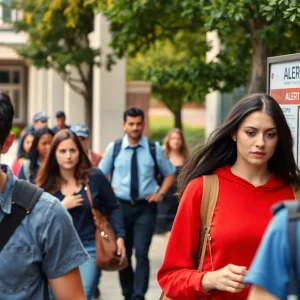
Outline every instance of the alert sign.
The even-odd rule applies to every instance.
[[[300,166],[300,148],[299,141],[300,127],[299,123],[300,101],[300,53],[296,54],[274,57],[268,58],[267,93],[271,95],[281,106],[292,133],[294,141],[294,153],[296,161]]]

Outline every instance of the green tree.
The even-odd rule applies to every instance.
[[[180,31],[173,37],[172,42],[167,39],[155,42],[147,52],[137,54],[136,57],[128,59],[127,70],[127,76],[129,80],[138,80],[143,79],[151,82],[154,96],[163,103],[174,114],[174,126],[178,128],[182,128],[181,115],[182,106],[187,101],[192,100],[203,103],[205,96],[211,88],[229,91],[233,88],[232,83],[232,78],[227,75],[226,68],[229,62],[224,59],[226,55],[220,57],[219,62],[206,63],[206,53],[207,49],[205,32],[188,33],[184,31]],[[241,85],[243,77],[236,73],[235,77],[241,79]]]
[[[225,62],[232,62],[231,66],[227,65],[227,76],[231,76],[233,85],[238,86],[241,80],[235,77],[238,68],[244,81],[249,83],[249,93],[266,91],[266,57],[291,53],[300,50],[300,43],[299,26],[287,20],[282,18],[284,6],[272,11],[272,18],[266,16],[265,7],[274,1],[266,0],[237,0],[233,1],[217,0],[176,0],[172,1],[164,0],[138,0],[134,1],[120,0],[113,1],[113,5],[108,8],[102,4],[102,8],[105,14],[111,22],[111,27],[113,35],[113,40],[111,44],[118,56],[131,56],[139,52],[144,52],[157,40],[169,39],[173,40],[174,35],[180,31],[195,32],[200,31],[205,32],[217,29],[222,45],[223,51],[221,55],[226,55]],[[224,65],[219,64],[219,68],[224,69]],[[249,72],[244,72],[246,67]]]
[[[95,61],[100,57],[100,49],[92,49],[89,42],[88,34],[92,32],[94,27],[94,11],[92,6],[88,5],[85,0],[71,1],[77,3],[76,10],[69,6],[69,1],[57,0],[25,0],[21,1],[16,1],[15,6],[23,11],[23,18],[13,24],[16,31],[20,31],[28,33],[29,41],[27,45],[17,48],[18,53],[23,57],[29,59],[33,65],[39,68],[54,69],[61,77],[65,81],[69,84],[71,88],[85,99],[86,107],[86,119],[90,128],[92,123],[93,75],[93,67],[96,63],[99,67],[101,63]]]
[[[300,25],[300,1],[298,0],[272,0],[267,4],[263,6],[265,16],[266,16],[267,20],[276,19],[276,15],[279,14],[283,15],[283,17],[289,19],[289,21],[293,22],[299,25]]]

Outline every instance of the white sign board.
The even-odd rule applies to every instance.
[[[268,59],[268,92],[280,105],[286,118],[292,133],[294,141],[294,155],[298,165],[300,165],[300,156],[299,137],[300,131],[299,122],[300,100],[300,53],[291,55],[276,57]]]

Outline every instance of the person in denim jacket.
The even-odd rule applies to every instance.
[[[125,251],[124,240],[125,234],[123,226],[122,211],[119,203],[106,176],[99,169],[91,168],[91,163],[86,154],[76,134],[69,130],[64,129],[58,132],[55,136],[51,145],[49,156],[38,172],[37,179],[37,185],[54,195],[60,200],[62,204],[69,212],[72,217],[75,228],[77,231],[85,249],[90,256],[90,260],[80,267],[80,271],[83,283],[86,299],[91,300],[98,283],[100,271],[96,266],[95,228],[91,209],[86,190],[87,181],[91,191],[93,203],[95,208],[108,215],[111,226],[117,236],[118,253],[121,257],[121,264],[125,257]]]
[[[0,300],[43,299],[45,279],[46,277],[56,299],[68,299],[81,300],[85,299],[78,266],[87,261],[88,257],[81,244],[78,235],[74,229],[71,218],[56,198],[44,192],[30,213],[26,216],[0,252]],[[5,154],[13,143],[14,134],[10,133],[14,114],[14,110],[8,95],[0,91],[0,142],[1,154]],[[0,223],[6,215],[10,215],[12,206],[12,196],[17,181],[9,167],[2,165],[0,172]]]

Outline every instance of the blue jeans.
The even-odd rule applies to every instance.
[[[96,267],[96,248],[95,241],[83,241],[82,243],[85,249],[89,255],[90,257],[88,261],[81,265],[79,267],[80,272],[84,290],[85,295],[87,300],[92,300],[93,296],[94,293],[99,281],[99,278],[101,274],[101,270]]]
[[[79,267],[80,272],[86,300],[92,300],[95,291],[98,284],[101,273],[101,270],[96,267],[96,263],[95,259],[96,255],[96,250],[95,241],[83,241],[82,243],[86,251],[89,255],[90,257],[88,261],[81,265]],[[54,300],[54,299],[53,295],[49,287],[49,298],[50,300]]]
[[[156,218],[156,213],[157,207],[156,203],[149,203],[146,201],[141,202],[133,206],[128,202],[121,201],[124,219],[124,224],[126,235],[125,243],[127,258],[128,258],[129,266],[125,269],[119,272],[119,276],[123,293],[125,300],[145,300],[145,294],[147,293],[150,271],[150,265],[148,255],[149,249],[154,231]],[[135,271],[132,269],[131,258],[133,251],[135,248],[136,266]]]

